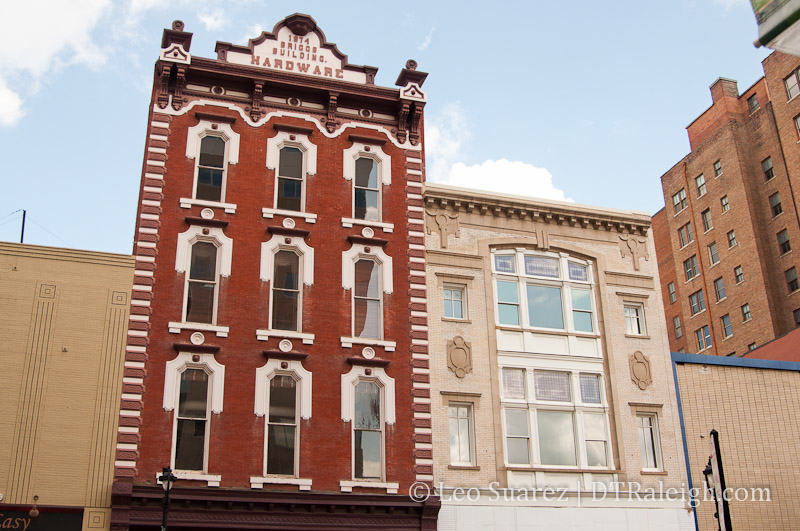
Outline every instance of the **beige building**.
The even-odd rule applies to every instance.
[[[442,499],[439,530],[583,528],[644,530],[691,529],[694,525],[688,496],[662,494],[665,489],[686,487],[686,473],[649,215],[427,184],[425,190],[427,274],[434,482]]]
[[[797,501],[800,496],[800,463],[797,458],[800,450],[800,363],[796,362],[677,353],[672,353],[682,412],[691,481],[696,488],[703,488],[703,472],[710,455],[709,434],[712,429],[719,431],[720,451],[728,495],[732,528],[738,531],[763,531],[797,529],[800,511]],[[698,529],[708,531],[717,529],[712,495],[701,494],[697,511]],[[769,348],[768,344],[755,352]]]
[[[0,527],[39,530],[108,529],[120,395],[123,383],[122,368],[132,285],[134,260],[131,256],[0,242],[0,340],[3,368],[0,372],[0,400],[4,405],[0,413]]]

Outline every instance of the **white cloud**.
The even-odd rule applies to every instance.
[[[261,35],[265,28],[260,24],[255,24],[247,27],[246,32],[236,43],[245,45],[251,39],[257,38]]]
[[[458,103],[449,103],[437,114],[426,117],[425,138],[427,173],[429,180],[436,182],[445,182],[448,177],[451,165],[461,157],[462,151],[462,146],[469,138],[466,116]]]
[[[18,94],[9,89],[6,85],[4,81],[0,78],[0,126],[10,126],[14,125],[26,114],[22,108],[22,101]]]
[[[207,30],[212,31],[220,30],[221,29],[228,25],[228,21],[225,16],[223,11],[220,9],[215,9],[210,11],[204,11],[198,12],[197,17]]]
[[[566,197],[564,192],[553,185],[552,176],[546,168],[539,168],[525,162],[501,160],[488,160],[480,164],[468,166],[459,162],[452,166],[446,183],[455,186],[477,189],[507,194],[527,196],[538,198],[565,201],[574,201]]]
[[[433,34],[436,27],[432,27],[425,39],[417,48],[418,50],[423,51],[427,49],[431,43]]]

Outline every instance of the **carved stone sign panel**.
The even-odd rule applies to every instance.
[[[447,356],[448,368],[459,378],[464,378],[467,374],[472,372],[472,367],[471,344],[467,342],[460,336],[455,336],[454,339],[447,342]]]

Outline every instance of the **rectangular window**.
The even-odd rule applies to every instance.
[[[200,151],[198,159],[195,199],[205,200],[218,202],[222,200],[222,196],[225,165],[225,142],[222,138],[215,136],[204,136],[200,143]]]
[[[764,174],[766,182],[774,177],[774,171],[772,162],[771,157],[768,157],[761,162],[763,174]]]
[[[187,368],[180,374],[180,385],[178,406],[175,418],[175,457],[174,468],[177,470],[204,471],[206,466],[206,450],[205,445],[208,434],[208,373],[201,369]]]
[[[515,255],[495,255],[495,271],[499,273],[504,273],[515,274]]]
[[[537,400],[568,402],[572,400],[571,396],[570,373],[565,372],[543,371],[534,371],[535,389],[535,395]]]
[[[374,381],[360,381],[355,385],[353,427],[354,479],[380,479],[382,475],[383,451],[381,408],[381,389]]]
[[[713,226],[710,209],[705,209],[701,214],[704,230],[706,232],[712,229]]]
[[[717,246],[715,242],[714,242],[708,246],[709,256],[710,261],[711,265],[715,265],[715,264],[719,263],[719,256]]]
[[[530,326],[557,329],[564,329],[564,323],[562,307],[561,288],[556,286],[532,285],[528,284],[526,288],[527,292],[529,318]]]
[[[714,169],[715,177],[719,177],[723,174],[721,162],[720,160],[716,160],[713,165]]]
[[[496,283],[497,290],[498,310],[498,322],[502,325],[508,325],[519,326],[519,304],[518,283],[514,281],[504,281],[498,280]]]
[[[726,294],[725,289],[724,282],[722,277],[715,279],[714,281],[714,285],[717,302],[725,298],[726,298]]]
[[[729,248],[733,247],[737,245],[737,242],[734,229],[732,230],[727,233],[728,242],[729,244]]]
[[[189,272],[187,278],[185,316],[185,322],[213,324],[215,320],[218,278],[217,271],[217,247],[213,243],[205,241],[198,241],[192,245]]]
[[[749,113],[751,114],[757,110],[758,110],[759,106],[758,97],[757,99],[757,94],[752,94],[747,100]]]
[[[606,467],[608,464],[608,447],[605,422],[605,418],[603,414],[591,413],[584,413],[583,416],[587,461],[587,465],[591,467],[595,466]]]
[[[628,303],[624,305],[624,311],[626,326],[626,333],[632,335],[646,335],[643,305],[639,304]]]
[[[379,165],[377,161],[371,158],[365,157],[359,157],[355,162],[354,199],[354,218],[367,221],[380,221],[381,217],[380,187],[378,175],[379,175]]]
[[[638,428],[643,470],[659,470],[661,466],[661,460],[660,443],[656,415],[647,413],[637,413],[637,424]]]
[[[449,427],[450,449],[450,461],[452,465],[472,466],[474,463],[475,448],[473,435],[472,406],[468,404],[457,404],[449,403]]]
[[[691,222],[683,226],[678,229],[679,236],[680,246],[683,247],[694,241],[694,237]]]
[[[730,209],[728,197],[727,195],[720,197],[721,208],[723,213],[728,212]]]
[[[579,264],[572,262],[568,262],[569,280],[578,281],[588,281],[588,267],[585,265]]]
[[[593,374],[580,374],[579,380],[581,395],[581,401],[584,403],[601,404],[601,396],[600,379],[599,375]]]
[[[575,434],[573,413],[568,411],[548,411],[538,410],[536,414],[537,420],[537,429],[541,464],[546,465],[569,466],[577,466],[577,461],[575,442]]]
[[[688,202],[685,189],[682,189],[675,193],[672,197],[675,213],[680,212],[688,206]]]
[[[295,252],[288,250],[280,250],[274,256],[274,274],[272,280],[272,317],[271,328],[277,330],[298,331],[298,325],[302,320],[298,317],[302,307],[300,302],[299,263],[299,257]]]
[[[465,286],[451,285],[444,285],[444,315],[446,318],[461,319],[465,319]]]
[[[355,263],[354,274],[353,303],[353,331],[355,337],[379,339],[382,337],[382,290],[380,284],[381,266],[373,260],[361,259]]]
[[[800,288],[800,284],[798,283],[798,279],[796,269],[793,267],[785,271],[785,277],[790,294],[791,293],[798,290]]]
[[[743,282],[744,280],[743,269],[741,265],[740,266],[736,266],[734,269],[735,279],[737,284]]]
[[[729,314],[721,316],[721,320],[724,336],[726,338],[731,337],[733,334],[732,329],[732,325],[731,320]]]
[[[295,475],[295,454],[297,431],[297,382],[290,375],[276,375],[270,380],[269,393],[269,410],[267,434],[267,464],[266,473],[280,475]]]
[[[559,278],[559,259],[540,256],[525,255],[524,257],[525,275],[539,276],[551,278]]]
[[[785,229],[777,233],[777,241],[778,241],[781,254],[784,254],[791,251],[791,245],[789,240],[788,231]]]
[[[772,211],[773,217],[783,213],[781,201],[780,194],[776,192],[776,193],[770,196],[769,199],[770,206]]]
[[[751,312],[750,308],[749,303],[747,303],[741,306],[741,308],[743,322],[749,321],[752,317],[751,316]]]
[[[793,315],[795,322],[796,326],[800,326],[800,309],[797,309],[793,311]]]
[[[674,282],[669,282],[667,286],[668,288],[668,292],[670,303],[671,304],[675,303],[677,301],[677,297],[676,290]]]
[[[691,294],[689,298],[692,315],[694,315],[703,311],[706,309],[704,294],[702,290],[700,290],[692,294]]]
[[[699,198],[706,194],[707,190],[704,175],[700,174],[699,176],[695,178],[696,185]]]
[[[525,369],[509,368],[503,368],[502,373],[502,381],[503,397],[506,399],[526,399],[525,373]]]
[[[303,183],[304,179],[303,166],[303,153],[299,148],[286,146],[281,148],[279,158],[278,176],[276,202],[275,208],[282,210],[303,212]]]
[[[699,264],[696,255],[692,255],[689,259],[685,260],[683,264],[687,281],[699,275]]]
[[[591,290],[573,287],[571,290],[573,325],[576,332],[585,332],[589,333],[593,332],[592,301]]]
[[[673,319],[673,324],[675,336],[676,340],[682,337],[682,329],[681,325],[680,316],[674,316]]]
[[[696,331],[696,337],[698,345],[698,351],[701,351],[712,346],[711,342],[710,329],[707,324]]]
[[[748,345],[748,351],[751,351],[756,349],[757,348],[757,344],[754,342],[749,344]]]
[[[788,99],[790,100],[796,96],[800,92],[800,88],[798,85],[798,80],[800,77],[800,73],[796,70],[784,80],[785,85]]]
[[[528,409],[514,409],[506,408],[505,411],[507,461],[509,465],[530,465],[530,438],[528,424]]]

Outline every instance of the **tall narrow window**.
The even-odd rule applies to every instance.
[[[719,177],[723,174],[721,162],[722,161],[718,160],[713,164],[715,175],[715,177]]]
[[[272,280],[272,329],[281,330],[298,331],[299,318],[300,312],[299,256],[291,251],[280,251],[275,254],[274,261],[274,274]]]
[[[729,248],[733,247],[737,245],[736,235],[734,230],[732,230],[727,233],[727,236],[729,244]]]
[[[796,69],[791,75],[784,79],[788,99],[790,100],[796,96],[800,93],[800,87],[798,84],[798,78],[800,74]]]
[[[698,195],[699,198],[706,194],[707,190],[706,185],[705,178],[703,174],[702,174],[695,178]]]
[[[690,295],[689,300],[690,302],[691,314],[694,315],[706,309],[704,294],[702,290],[700,290]]]
[[[303,154],[301,150],[295,147],[286,146],[280,149],[276,203],[276,208],[280,210],[297,211],[303,211]]]
[[[571,289],[573,313],[572,311],[574,329],[579,332],[593,332],[592,298],[590,289],[573,288]]]
[[[696,337],[698,345],[698,351],[701,351],[712,346],[711,341],[710,329],[707,324],[696,331]]]
[[[645,470],[655,470],[659,469],[661,465],[660,444],[658,433],[657,423],[655,414],[637,414],[637,422],[639,434],[640,448],[642,460],[642,468]]]
[[[724,213],[729,211],[730,209],[729,200],[727,195],[725,195],[720,198],[721,208],[722,212]]]
[[[714,282],[715,293],[717,301],[719,301],[726,298],[726,294],[723,277],[718,277],[720,278],[715,279]]]
[[[675,213],[680,212],[688,206],[688,202],[685,189],[682,189],[675,193],[672,197]]]
[[[683,262],[685,272],[686,280],[690,280],[699,274],[699,264],[696,255],[693,255],[688,259]]]
[[[361,259],[355,263],[355,284],[353,292],[354,318],[354,337],[380,339],[382,335],[382,312],[381,308],[382,304],[380,281],[380,265],[371,260]]]
[[[762,170],[767,181],[774,177],[774,170],[772,161],[770,157],[768,157],[761,162]]]
[[[465,291],[465,286],[449,285],[444,285],[444,317],[455,319],[465,319],[464,307]]]
[[[505,408],[506,434],[506,458],[509,465],[530,465],[530,439],[528,423],[528,409],[513,409]]]
[[[752,318],[749,303],[747,303],[743,305],[742,304],[741,309],[743,322],[749,321]]]
[[[723,329],[723,334],[725,338],[727,338],[733,335],[732,329],[732,325],[731,320],[729,314],[721,316],[721,321]]]
[[[759,104],[757,94],[752,94],[747,100],[749,113],[752,113],[759,109]]]
[[[709,257],[711,265],[716,265],[719,261],[719,255],[717,246],[715,242],[714,242],[708,246]]]
[[[179,400],[176,417],[175,454],[174,466],[176,470],[204,471],[206,467],[206,444],[208,428],[208,374],[203,370],[190,368],[183,371],[180,376]]]
[[[796,291],[800,289],[800,285],[798,282],[798,278],[795,267],[793,267],[786,271],[785,272],[785,278],[787,282],[788,288],[790,293]]]
[[[777,216],[783,212],[780,194],[777,192],[769,197],[769,201],[773,216]]]
[[[631,304],[624,304],[624,311],[626,326],[626,333],[632,335],[645,335],[644,316],[643,306],[640,304]]]
[[[355,387],[355,401],[353,425],[354,463],[354,478],[359,479],[380,479],[382,475],[382,458],[383,450],[381,422],[381,394],[379,386],[375,383],[370,381],[359,381]]]
[[[741,265],[734,267],[734,269],[735,279],[737,284],[743,282],[744,280],[743,269]]]
[[[710,209],[705,209],[701,214],[704,230],[706,232],[712,229],[713,226]]]
[[[215,201],[221,201],[222,197],[222,192],[225,157],[225,142],[222,138],[215,136],[206,136],[201,140],[197,174],[197,181],[195,193],[195,198],[204,200]]]
[[[668,292],[670,304],[672,304],[676,302],[677,301],[677,297],[676,290],[674,282],[669,282],[667,286],[668,288]]]
[[[584,413],[583,416],[587,462],[587,466],[600,466],[604,467],[608,465],[608,444],[607,440],[604,414],[596,414]]]
[[[371,158],[362,157],[355,160],[354,211],[354,219],[370,221],[380,221],[380,194],[378,174],[379,164]]]
[[[785,229],[777,233],[777,241],[778,241],[781,254],[784,254],[791,251],[791,246],[788,234],[788,231]]]
[[[682,337],[682,330],[680,316],[674,316],[673,319],[673,324],[675,336],[676,340]]]
[[[680,244],[681,247],[683,247],[694,241],[693,229],[691,223],[686,224],[678,229]]]
[[[474,442],[472,434],[472,406],[467,404],[455,404],[451,403],[449,406],[449,428],[450,450],[450,461],[452,465],[471,466],[474,462]]]
[[[297,385],[295,379],[288,375],[276,375],[270,380],[269,393],[269,408],[267,442],[267,474],[286,475],[295,475],[295,458],[297,431]]]
[[[192,245],[189,274],[187,280],[185,318],[185,322],[206,323],[212,324],[215,320],[215,304],[217,284],[217,248],[213,243],[200,241]]]

